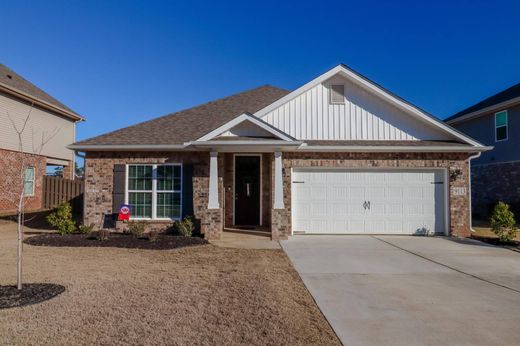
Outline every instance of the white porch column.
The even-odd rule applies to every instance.
[[[282,170],[282,152],[275,152],[274,155],[275,159],[274,176],[274,204],[273,209],[284,209],[283,189]]]
[[[210,167],[209,186],[208,209],[216,209],[220,208],[218,196],[218,152],[212,151],[210,154]]]

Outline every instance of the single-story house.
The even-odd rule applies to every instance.
[[[500,201],[510,203],[517,216],[520,212],[520,151],[516,151],[520,145],[520,138],[518,134],[520,130],[520,82],[471,106],[444,120],[455,128],[485,144],[494,146],[493,150],[482,154],[479,158],[474,159],[471,164],[472,186],[472,209],[475,218],[483,219],[487,218],[495,205]]]
[[[272,239],[284,239],[293,234],[447,234],[467,237],[470,232],[470,190],[469,161],[474,155],[489,149],[343,65],[338,65],[292,92],[271,86],[263,86],[69,145],[69,148],[86,153],[85,170],[85,223],[99,223],[103,214],[115,213],[124,202],[132,205],[132,219],[147,221],[148,227],[163,228],[186,215],[192,215],[200,221],[202,234],[209,239],[219,239],[224,229],[251,229],[270,232]]]

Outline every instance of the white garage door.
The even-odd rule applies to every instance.
[[[445,232],[445,186],[443,170],[350,170],[294,169],[292,179],[292,224],[293,232],[299,232],[325,234],[343,233],[360,234],[428,234]]]

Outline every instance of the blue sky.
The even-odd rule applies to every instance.
[[[195,2],[147,1],[0,1],[2,36],[0,47],[0,61],[86,117],[88,121],[78,126],[77,138],[82,139],[264,84],[294,89],[339,63],[344,63],[371,79],[438,117],[443,118],[493,93],[520,82],[520,3],[516,1],[306,1],[258,1],[216,2],[203,0]]]

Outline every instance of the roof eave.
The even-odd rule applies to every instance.
[[[313,152],[468,152],[468,153],[489,151],[493,149],[493,147],[479,146],[455,146],[451,147],[443,146],[343,146],[337,145],[333,146],[319,145],[303,145],[298,148],[298,151]]]
[[[491,112],[498,111],[504,108],[510,107],[520,103],[520,96],[512,99],[487,107],[465,114],[455,117],[456,118],[447,119],[446,122],[451,125],[455,124],[476,118],[486,115]]]
[[[53,105],[48,102],[42,100],[17,89],[0,82],[0,90],[5,92],[16,97],[23,99],[27,101],[33,102],[37,105],[55,112],[60,114],[77,122],[86,120],[85,118],[78,114],[69,111],[57,106]]]

